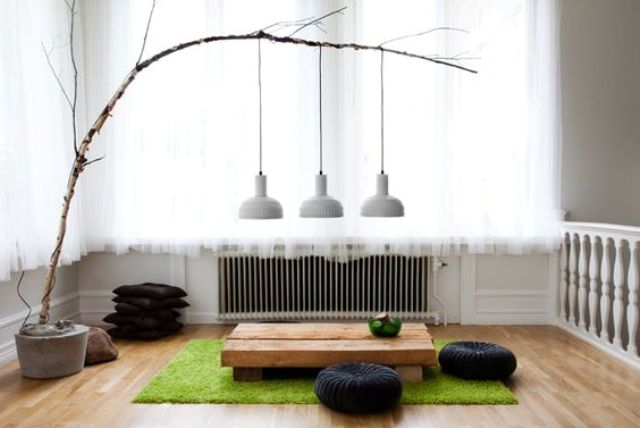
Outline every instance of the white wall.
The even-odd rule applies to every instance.
[[[110,300],[115,296],[111,291],[119,285],[152,282],[169,284],[185,288],[185,258],[178,256],[145,254],[132,252],[126,255],[118,256],[106,253],[93,253],[82,259],[78,264],[78,279],[80,299],[80,310],[83,322],[91,324],[101,324],[103,316],[113,311],[114,303]]]
[[[182,312],[187,323],[212,323],[216,321],[215,314],[218,295],[217,281],[218,277],[217,264],[212,253],[205,252],[199,257],[191,258],[179,256],[132,253],[119,256],[103,253],[91,254],[72,266],[59,268],[52,303],[52,319],[80,319],[88,324],[101,324],[103,316],[113,311],[112,290],[119,285],[153,281],[180,286],[188,292],[190,307]],[[437,279],[437,293],[447,306],[449,322],[461,322],[469,324],[538,324],[554,320],[557,312],[555,306],[555,293],[549,291],[556,288],[557,280],[557,255],[530,255],[526,256],[478,256],[448,257],[443,260],[449,265],[439,272]],[[15,291],[18,274],[14,273],[10,281],[0,282],[0,362],[15,357],[13,335],[19,328],[27,312]],[[35,321],[39,310],[45,269],[26,273],[21,289],[23,295],[34,307],[31,322]],[[431,298],[433,309],[443,310],[436,300],[433,289]]]
[[[182,311],[188,323],[209,323],[215,321],[214,310],[217,305],[217,265],[212,254],[205,252],[199,257],[190,258],[181,256],[132,253],[120,256],[104,253],[95,253],[83,258],[78,267],[78,280],[80,296],[80,307],[83,323],[100,324],[103,317],[114,309],[114,303],[110,300],[114,297],[112,290],[120,285],[147,282],[163,283],[177,286],[186,290],[189,295],[188,300],[191,306]]]
[[[521,256],[506,255],[500,256],[490,255],[466,256],[461,258],[460,281],[461,297],[460,302],[461,324],[545,324],[557,318],[556,296],[557,292],[559,259],[557,253]]]
[[[562,208],[568,211],[568,220],[611,223],[640,226],[640,111],[640,0],[562,0],[560,37],[561,57],[563,147],[562,158]]]
[[[16,292],[16,286],[20,273],[13,273],[9,281],[0,282],[0,362],[15,356],[15,349],[13,335],[17,332],[28,312],[26,307],[19,298]],[[79,303],[76,265],[68,267],[62,267],[58,270],[56,286],[52,294],[51,319],[74,319],[79,317]],[[21,288],[21,293],[33,308],[33,312],[29,322],[35,322],[39,313],[45,274],[45,269],[26,272]]]
[[[557,284],[557,255],[447,257],[443,260],[449,265],[438,274],[437,293],[447,306],[449,321],[473,324],[535,324],[546,323],[556,318],[554,290]],[[112,290],[119,285],[151,281],[165,283],[182,287],[190,294],[187,299],[192,306],[183,311],[188,323],[211,323],[216,321],[215,311],[218,295],[218,277],[216,260],[212,253],[205,253],[195,258],[165,255],[154,255],[134,253],[120,256],[97,252],[83,259],[78,266],[78,279],[82,320],[87,323],[99,324],[105,315],[113,311]],[[442,310],[432,293],[431,299],[434,309]]]

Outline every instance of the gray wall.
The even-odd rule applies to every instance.
[[[0,282],[0,319],[26,310],[27,308],[19,298],[16,292],[16,287],[20,273],[14,272],[9,281]],[[21,285],[21,293],[28,302],[33,307],[39,306],[41,301],[46,269],[42,268],[37,270],[27,271]],[[77,293],[78,289],[76,264],[59,268],[57,276],[56,286],[52,294],[52,300]]]
[[[497,256],[491,255],[448,257],[444,259],[448,266],[439,273],[437,283],[437,293],[447,307],[449,321],[485,324],[536,324],[547,323],[556,317],[554,292],[557,282],[557,254],[548,255]],[[175,255],[143,254],[134,252],[123,255],[103,253],[93,253],[83,259],[78,265],[78,285],[80,292],[80,310],[83,322],[92,325],[102,324],[102,318],[114,310],[112,290],[119,285],[153,281],[175,285],[183,287],[189,295],[186,300],[192,305],[183,311],[187,323],[215,323],[219,285],[218,280],[217,261],[211,252],[205,251],[198,257],[186,257]],[[432,310],[443,310],[435,296],[436,290],[431,289]],[[461,306],[461,291],[465,294],[465,307]]]
[[[15,352],[13,335],[18,331],[27,313],[27,308],[16,295],[16,285],[20,273],[13,273],[9,281],[0,282],[0,363],[15,357]],[[51,318],[54,320],[63,319],[77,318],[79,314],[79,305],[77,271],[76,265],[58,268],[57,284],[52,294]],[[46,269],[42,268],[26,272],[21,288],[21,293],[34,309],[29,322],[36,322],[39,314],[39,310]]]
[[[567,220],[612,223],[640,226],[640,0],[562,0],[560,38],[561,56],[563,149],[562,154],[562,208],[568,212]]]

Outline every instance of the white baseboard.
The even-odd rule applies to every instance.
[[[88,325],[101,325],[106,324],[101,320],[110,313],[114,312],[114,304],[111,300],[115,295],[109,290],[82,290],[79,292],[80,300],[79,304],[81,316],[81,322]]]
[[[545,310],[530,310],[522,309],[518,310],[502,309],[496,309],[494,310],[477,310],[475,316],[475,324],[480,325],[544,325],[550,323],[547,311]]]
[[[626,354],[622,351],[612,346],[608,346],[600,341],[578,331],[577,328],[573,328],[565,323],[558,319],[554,325],[575,337],[591,345],[626,364],[640,370],[640,358],[631,356]]]
[[[554,319],[549,312],[548,298],[549,300],[549,291],[541,288],[537,289],[508,290],[504,289],[488,289],[476,290],[472,288],[466,292],[465,311],[462,323],[467,324],[492,325],[502,325],[553,324]]]
[[[0,364],[11,360],[17,357],[14,336],[18,331],[28,313],[27,309],[0,319]],[[75,292],[51,299],[51,317],[54,319],[70,319],[76,321],[81,320],[79,309],[79,294]],[[28,322],[36,322],[42,305],[34,306]]]
[[[85,311],[80,313],[80,320],[83,324],[92,326],[107,325],[103,320],[104,317],[114,311]]]
[[[187,309],[185,318],[187,324],[213,324],[224,323],[218,317],[215,313],[209,312],[189,312]]]
[[[10,361],[17,357],[16,349],[14,340],[0,345],[0,364]]]

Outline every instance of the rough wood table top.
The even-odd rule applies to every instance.
[[[237,368],[310,367],[324,367],[342,362],[355,361],[368,362],[392,366],[422,366],[438,364],[431,336],[424,324],[404,324],[400,334],[393,338],[376,338],[370,333],[366,322],[356,324],[294,323],[255,324],[251,323],[239,324],[228,337],[222,351],[222,365]]]

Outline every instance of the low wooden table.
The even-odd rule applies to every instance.
[[[366,322],[354,324],[294,323],[263,324],[245,323],[239,324],[227,338],[221,354],[222,366],[233,367],[235,381],[253,381],[262,379],[262,369],[267,368],[322,368],[338,363],[355,361],[375,363],[394,367],[405,381],[417,381],[422,379],[422,366],[438,364],[432,338],[424,324],[404,324],[398,337],[388,338],[374,337],[369,331]]]

